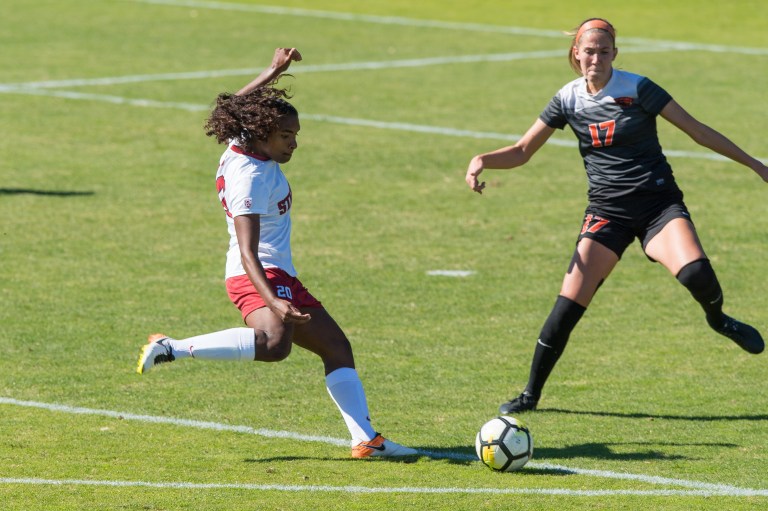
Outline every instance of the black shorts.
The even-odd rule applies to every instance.
[[[692,222],[690,215],[682,199],[682,194],[674,194],[660,198],[657,196],[628,199],[614,201],[608,205],[589,205],[586,209],[581,231],[578,237],[577,243],[585,237],[596,241],[613,251],[620,259],[625,249],[638,237],[644,252],[648,243],[670,221],[677,218],[684,218]]]

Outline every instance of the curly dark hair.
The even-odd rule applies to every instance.
[[[277,88],[272,85],[268,85],[257,88],[246,95],[239,95],[228,93],[222,93],[217,97],[215,106],[204,126],[206,135],[215,137],[219,143],[228,143],[233,140],[238,140],[245,145],[254,139],[259,140],[266,140],[271,132],[278,128],[278,120],[282,117],[288,115],[298,115],[297,110],[286,100],[291,97],[286,89]]]

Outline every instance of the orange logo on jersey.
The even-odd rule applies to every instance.
[[[615,103],[619,105],[624,108],[632,106],[634,102],[634,98],[630,97],[619,97],[621,98],[616,98],[614,99]]]

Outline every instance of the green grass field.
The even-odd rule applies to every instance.
[[[766,355],[752,357],[709,330],[699,307],[664,269],[648,262],[635,243],[588,310],[547,386],[538,412],[523,415],[536,439],[535,459],[518,473],[495,474],[473,459],[475,432],[525,383],[537,334],[558,292],[585,206],[586,182],[572,133],[558,133],[523,170],[487,172],[488,190],[481,196],[471,193],[462,179],[471,156],[510,143],[527,129],[558,88],[573,77],[565,59],[569,39],[558,34],[590,16],[607,16],[618,28],[618,67],[650,76],[699,119],[723,132],[756,157],[768,158],[764,134],[768,50],[763,1],[702,2],[647,0],[587,7],[563,0],[496,2],[285,0],[277,7],[248,2],[2,0],[0,123],[0,498],[4,510],[562,509],[755,510],[768,506],[768,401],[764,389]],[[377,430],[427,454],[409,462],[349,460],[346,428],[325,390],[320,360],[298,349],[282,364],[182,362],[139,376],[134,371],[138,349],[152,331],[183,337],[242,325],[224,290],[225,223],[212,180],[222,148],[203,134],[202,124],[217,93],[236,90],[267,65],[276,46],[298,46],[304,57],[287,80],[303,120],[298,152],[284,168],[293,188],[294,255],[302,280],[323,302],[351,339]],[[767,188],[749,169],[718,159],[661,120],[662,142],[725,291],[726,311],[768,333],[765,263]],[[428,275],[432,270],[464,270],[476,273],[464,278]]]

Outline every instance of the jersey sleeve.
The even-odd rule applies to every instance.
[[[259,173],[252,173],[248,172],[239,175],[234,183],[227,183],[227,203],[230,214],[234,217],[242,215],[253,214],[263,215],[268,213],[269,189],[264,182],[263,175]]]
[[[672,96],[668,92],[651,80],[647,78],[643,78],[638,85],[638,96],[639,102],[644,110],[653,115],[658,115],[668,103],[672,100]]]
[[[541,121],[551,128],[562,129],[567,125],[567,120],[563,109],[561,97],[557,93],[551,100],[539,117]]]

